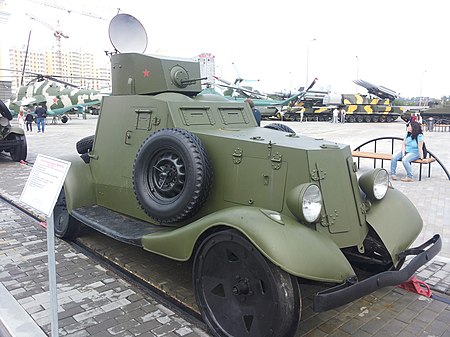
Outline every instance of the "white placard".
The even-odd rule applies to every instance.
[[[37,158],[20,197],[20,201],[43,213],[48,217],[52,214],[55,205],[70,166],[70,162],[47,156],[38,154]]]

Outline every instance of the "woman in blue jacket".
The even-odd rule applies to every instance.
[[[407,133],[405,138],[402,143],[402,147],[401,151],[393,155],[391,162],[391,180],[398,180],[396,174],[397,162],[401,160],[404,167],[406,171],[407,175],[406,177],[401,179],[401,181],[408,182],[412,182],[414,181],[412,169],[411,162],[415,160],[424,158],[423,149],[423,144],[424,138],[421,126],[420,124],[414,121],[407,124]]]

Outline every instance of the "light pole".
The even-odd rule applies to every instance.
[[[421,83],[420,87],[420,91],[419,106],[423,105],[422,104],[422,93],[424,78],[426,71],[425,69],[422,75]]]
[[[308,79],[309,71],[309,53],[310,43],[316,41],[315,37],[314,39],[308,41],[307,46],[307,50],[306,67],[306,80],[305,89],[308,88],[309,82],[309,77]]]
[[[359,80],[359,58],[356,54],[357,65],[356,72],[356,80]],[[358,85],[356,85],[355,90],[356,94],[358,91]]]

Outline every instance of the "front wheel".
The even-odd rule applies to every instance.
[[[61,117],[61,120],[63,124],[67,123],[69,119],[68,116],[64,115]]]
[[[54,226],[54,230],[55,234],[58,238],[65,239],[74,239],[77,235],[79,233],[80,227],[76,220],[71,217],[67,210],[65,193],[63,188],[60,193],[54,208],[53,212]]]
[[[300,293],[296,279],[269,261],[245,238],[237,230],[227,230],[212,234],[203,241],[196,254],[193,269],[193,279],[195,294],[203,318],[210,328],[215,336],[258,337],[262,336],[283,337],[291,337],[295,334],[300,317],[301,305]]]
[[[19,143],[10,149],[10,153],[12,160],[16,162],[20,162],[21,160],[25,161],[27,157],[27,143],[26,138],[24,135],[20,135],[12,134],[11,137]]]

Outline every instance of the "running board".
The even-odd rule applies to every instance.
[[[129,217],[98,205],[86,206],[75,209],[70,213],[75,219],[92,228],[102,233],[119,241],[141,247],[143,246],[141,240],[143,236],[159,232],[171,230],[174,227],[168,227],[159,225],[155,225],[138,219]]]

